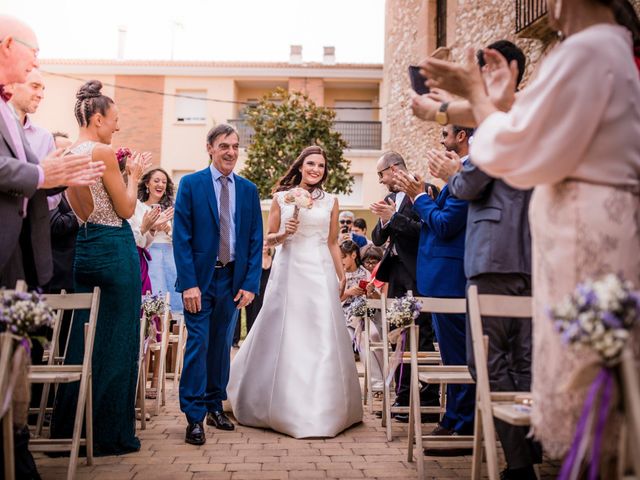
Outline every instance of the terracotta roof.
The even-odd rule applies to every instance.
[[[127,60],[105,59],[39,59],[40,65],[77,65],[110,66],[151,67],[193,67],[216,68],[302,68],[315,69],[319,68],[326,69],[382,69],[384,65],[380,64],[340,63],[330,65],[319,62],[306,62],[299,64],[284,62],[261,62],[257,61],[253,62],[225,61],[180,61],[158,60]]]

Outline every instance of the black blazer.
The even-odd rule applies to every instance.
[[[466,277],[470,278],[481,274],[500,273],[512,273],[531,274],[531,239],[528,212],[532,190],[519,190],[508,185],[503,181],[492,177],[483,172],[468,159],[464,163],[462,171],[452,177],[449,182],[449,190],[456,198],[469,201],[465,246],[464,268]]]
[[[50,211],[51,236],[53,259],[53,275],[49,287],[53,292],[64,288],[68,291],[73,288],[73,266],[74,262],[76,238],[79,227],[78,221],[69,204],[63,195],[57,207]]]
[[[411,279],[406,283],[414,285],[416,280],[416,267],[421,225],[420,216],[414,211],[412,201],[406,195],[399,208],[384,228],[379,220],[372,232],[372,242],[377,246],[382,246],[388,241],[388,245],[383,256],[376,278],[382,281],[389,281],[391,270],[394,266],[395,261],[400,262]],[[425,183],[425,192],[430,186],[436,196],[440,190],[434,185]],[[385,199],[395,200],[396,194],[391,192]],[[398,257],[392,258],[392,252],[394,247]]]

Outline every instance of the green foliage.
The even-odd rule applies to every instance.
[[[248,110],[246,122],[256,131],[247,150],[248,159],[241,174],[256,184],[261,198],[270,198],[272,188],[306,146],[317,145],[322,147],[327,157],[328,176],[323,189],[332,193],[350,193],[353,180],[349,173],[350,162],[342,156],[347,144],[338,132],[333,131],[333,122],[335,114],[331,109],[317,106],[308,96],[297,92],[290,93],[281,88],[262,98],[257,106]]]

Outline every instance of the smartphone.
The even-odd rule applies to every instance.
[[[348,227],[342,227],[341,230],[341,234],[345,234],[349,232],[349,231]]]
[[[476,54],[476,56],[477,62],[480,67],[484,67],[486,64],[486,62],[484,56],[484,51],[482,50],[478,50]]]
[[[421,95],[429,93],[430,91],[429,87],[425,84],[427,78],[420,74],[420,66],[409,66],[409,75],[412,88],[417,94]]]
[[[367,280],[360,280],[358,285],[362,290],[366,290],[367,288],[368,283]]]

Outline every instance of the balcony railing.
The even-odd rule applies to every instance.
[[[371,121],[334,121],[334,130],[340,133],[350,149],[369,150],[381,150],[381,138],[382,126],[381,122]],[[243,119],[231,119],[227,121],[238,130],[240,137],[240,147],[245,148],[250,144],[254,131]]]
[[[519,33],[531,26],[547,14],[547,4],[546,0],[515,0],[516,20],[515,33]]]

